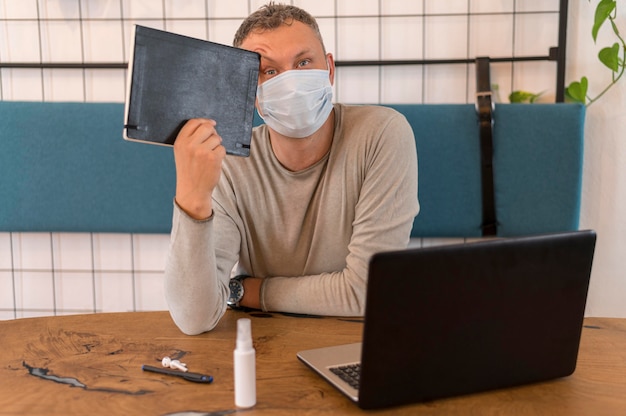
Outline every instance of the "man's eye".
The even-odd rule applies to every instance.
[[[274,75],[276,74],[276,70],[272,69],[264,71],[264,74],[267,75]]]
[[[297,65],[297,67],[303,67],[309,64],[311,62],[308,60],[302,60],[304,61],[300,61]]]

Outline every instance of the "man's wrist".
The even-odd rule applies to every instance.
[[[239,275],[234,277],[229,280],[229,296],[227,300],[227,305],[231,308],[235,309],[239,309],[243,307],[241,303],[245,294],[245,289],[243,283],[249,276],[245,275]]]
[[[207,207],[198,208],[192,211],[183,206],[175,197],[174,201],[178,208],[184,212],[188,216],[193,219],[197,221],[203,221],[207,220],[213,216],[212,204]]]
[[[252,277],[247,277],[249,278],[244,279],[242,283],[244,287],[244,293],[243,297],[240,302],[240,305],[246,307],[256,309],[261,309],[260,295],[261,287],[264,279]]]

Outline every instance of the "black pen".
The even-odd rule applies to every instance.
[[[210,383],[213,381],[213,377],[210,375],[206,375],[198,373],[188,372],[183,372],[181,371],[147,365],[142,365],[142,370],[147,371],[163,374],[176,376],[181,377],[189,381],[200,383]]]

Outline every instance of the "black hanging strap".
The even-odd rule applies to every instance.
[[[495,207],[494,176],[493,178],[493,135],[494,115],[495,105],[492,99],[490,76],[489,58],[480,57],[476,59],[476,79],[477,83],[476,104],[476,109],[479,123],[480,135],[481,163],[482,203],[482,211],[483,217],[482,230],[483,236],[495,236],[497,233],[497,223]]]

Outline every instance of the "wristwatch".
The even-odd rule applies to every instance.
[[[239,309],[240,305],[239,303],[243,297],[244,293],[243,280],[250,276],[244,275],[239,275],[229,280],[229,284],[230,294],[226,304],[233,309]]]

